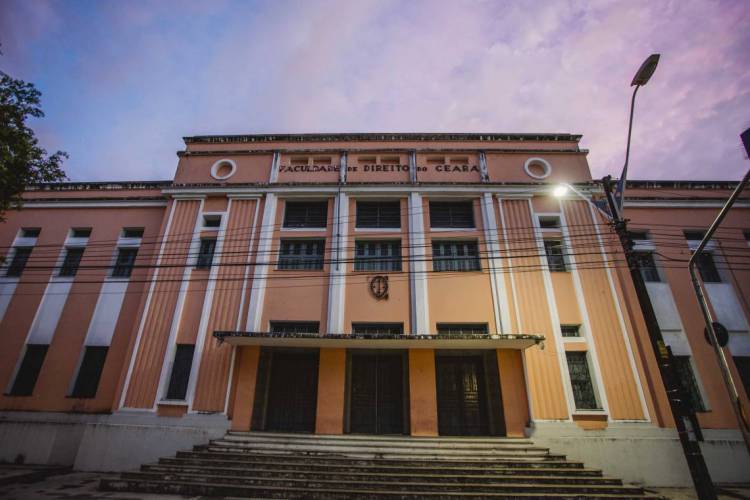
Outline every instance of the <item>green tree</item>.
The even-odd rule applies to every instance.
[[[39,118],[44,116],[40,106],[40,92],[30,83],[15,79],[0,70],[0,221],[4,220],[5,212],[9,209],[17,209],[21,207],[23,193],[26,186],[38,183],[61,181],[67,179],[62,167],[63,160],[68,157],[67,153],[61,151],[48,155],[46,150],[40,147],[33,131],[26,123],[29,117]]]

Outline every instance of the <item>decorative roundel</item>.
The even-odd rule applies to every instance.
[[[235,174],[237,169],[236,163],[230,159],[222,159],[217,161],[212,165],[211,170],[211,175],[214,179],[219,180],[224,180],[229,178]]]
[[[531,177],[537,179],[546,179],[551,173],[551,166],[549,162],[541,158],[533,157],[526,160],[524,167],[525,172]]]

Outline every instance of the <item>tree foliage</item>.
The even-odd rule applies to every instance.
[[[0,221],[4,220],[4,215],[7,210],[21,208],[22,196],[26,186],[44,182],[64,181],[67,177],[62,169],[62,161],[69,156],[60,150],[49,156],[46,150],[40,147],[33,131],[26,123],[29,117],[39,118],[44,116],[40,104],[40,93],[33,84],[15,79],[0,70]]]

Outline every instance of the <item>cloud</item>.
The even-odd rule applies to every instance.
[[[2,8],[16,21],[1,24],[9,40],[4,66],[41,86],[48,116],[40,126],[55,145],[72,153],[67,169],[75,179],[171,178],[182,136],[202,133],[396,131],[570,132],[583,134],[594,177],[619,173],[623,161],[632,75],[647,55],[659,51],[663,58],[651,82],[638,93],[630,171],[633,178],[736,179],[749,167],[737,137],[750,123],[750,7],[745,1],[567,1],[505,2],[283,1],[273,2],[171,2],[108,2],[46,3],[4,2]]]

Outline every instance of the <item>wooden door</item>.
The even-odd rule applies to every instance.
[[[440,435],[453,435],[460,436],[483,435],[489,434],[488,417],[483,364],[482,356],[437,356],[436,361],[437,395],[438,411],[438,426]]]
[[[404,381],[403,358],[402,354],[358,354],[351,355],[350,408],[350,421],[349,430],[353,433],[382,434],[405,434],[404,403]]]
[[[270,431],[291,432],[314,432],[317,402],[318,364],[319,356],[317,351],[277,351],[272,354],[270,362],[270,375],[265,423],[265,429]]]

